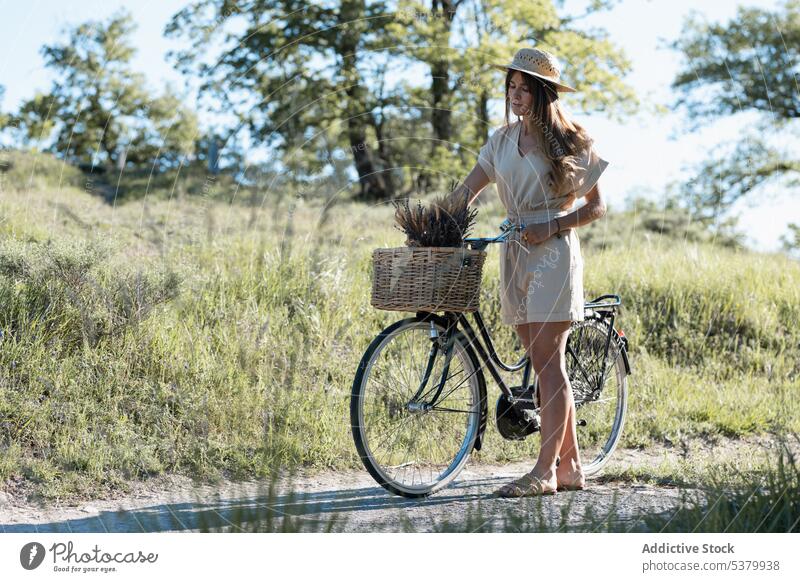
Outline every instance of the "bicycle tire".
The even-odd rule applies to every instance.
[[[588,317],[583,321],[573,323],[567,343],[573,350],[567,351],[566,364],[576,408],[576,414],[578,443],[584,474],[588,476],[599,472],[608,462],[618,444],[624,429],[628,397],[627,374],[621,342],[613,329],[611,338],[603,385],[597,391],[598,376],[602,367],[602,360],[610,325],[600,318]],[[578,362],[582,363],[582,369],[577,366]]]
[[[387,327],[371,343],[362,357],[351,391],[351,429],[358,454],[367,471],[382,487],[395,494],[410,498],[427,497],[451,483],[466,464],[480,432],[481,409],[485,404],[485,388],[481,390],[483,379],[476,357],[465,336],[459,331],[454,335],[453,356],[448,380],[462,381],[463,391],[454,383],[444,385],[443,394],[450,388],[454,391],[444,397],[448,404],[464,406],[463,436],[456,429],[454,437],[437,428],[433,419],[422,420],[436,412],[440,415],[451,415],[451,420],[442,419],[440,428],[451,430],[458,427],[459,421],[456,413],[430,409],[425,413],[413,413],[403,409],[403,400],[414,388],[417,382],[416,377],[405,372],[387,373],[394,364],[390,359],[394,353],[402,355],[406,348],[409,360],[419,360],[418,355],[429,352],[431,339],[426,338],[427,345],[420,341],[434,327],[439,334],[444,334],[445,328],[440,321],[411,318],[399,321]],[[388,438],[392,439],[390,450],[402,435],[406,446],[402,465],[419,465],[411,470],[411,483],[407,480],[408,470],[404,467],[401,474],[398,466],[392,465],[398,458],[391,449],[383,458],[376,453]],[[432,449],[422,453],[414,449],[414,458],[410,463],[412,444],[428,438],[437,444],[436,455]],[[376,435],[382,422],[389,423],[394,415],[399,418],[392,429],[395,433]],[[436,385],[441,367],[436,364],[429,385]],[[374,410],[369,410],[369,421],[365,418],[368,398],[373,398]],[[416,371],[424,372],[422,362],[418,361],[411,366]],[[424,464],[428,463],[429,479],[422,480]],[[386,398],[376,398],[382,385]],[[415,483],[415,473],[420,475],[420,483]],[[437,459],[420,459],[424,454]],[[383,373],[381,383],[374,378]],[[405,348],[399,343],[404,337],[406,342]]]

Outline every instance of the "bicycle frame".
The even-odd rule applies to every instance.
[[[475,351],[487,368],[500,389],[507,397],[511,403],[530,401],[515,395],[503,379],[499,371],[515,372],[522,371],[521,393],[526,393],[529,387],[532,366],[529,356],[525,355],[515,364],[505,363],[498,354],[480,311],[471,312],[478,330],[478,334],[466,318],[466,314],[458,312],[444,312],[444,319],[448,322],[443,339],[431,321],[431,337],[432,343],[427,364],[419,387],[409,403],[410,408],[430,409],[435,405],[448,379],[449,367],[452,357],[454,338],[460,327],[464,330],[471,348]],[[600,377],[595,380],[596,386],[602,386],[605,380],[606,367],[611,339],[614,334],[615,308],[622,302],[617,295],[604,295],[584,305],[586,310],[591,310],[603,319],[607,319],[608,331],[605,344]],[[441,350],[444,354],[445,360],[441,375],[432,398],[427,402],[419,402],[420,398],[429,394],[433,389],[425,393],[437,356]],[[568,343],[565,356],[573,358],[577,369],[587,382],[591,382],[589,375]],[[622,351],[626,373],[630,372],[624,341]],[[422,320],[431,319],[431,312],[417,312],[417,317]],[[614,302],[599,303],[610,297]],[[472,374],[480,373],[482,366],[475,370]],[[468,380],[469,376],[459,381],[462,383]]]

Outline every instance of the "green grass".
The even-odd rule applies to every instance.
[[[256,477],[270,474],[270,467],[359,468],[349,426],[349,391],[360,356],[378,331],[404,314],[376,311],[369,306],[371,250],[380,246],[402,246],[403,235],[393,227],[391,205],[372,206],[259,192],[265,204],[226,204],[233,196],[150,196],[114,206],[78,187],[31,186],[4,190],[0,198],[0,330],[0,482],[23,477],[35,493],[48,498],[101,494],[130,480],[170,471],[205,477]],[[800,431],[800,329],[800,264],[781,254],[766,255],[681,238],[626,235],[627,245],[604,245],[603,223],[594,225],[584,249],[587,298],[614,291],[624,298],[619,324],[630,340],[633,372],[624,447],[642,447],[688,439],[733,438]],[[486,264],[482,310],[505,360],[516,359],[521,351],[509,327],[500,324],[498,249],[492,249]],[[479,461],[501,461],[532,456],[537,444],[504,442],[490,426]],[[476,233],[494,233],[503,209],[496,202],[481,208]],[[491,387],[490,407],[499,392]]]
[[[757,469],[743,469],[737,463],[718,464],[713,472],[706,472],[700,483],[681,484],[680,504],[677,509],[660,514],[642,513],[624,521],[617,519],[614,505],[604,514],[592,513],[590,504],[579,523],[568,523],[569,506],[562,510],[561,520],[555,524],[544,518],[541,498],[529,502],[529,511],[506,510],[500,519],[488,519],[489,514],[479,503],[467,513],[464,520],[438,524],[436,532],[634,532],[759,533],[800,533],[800,463],[788,448],[784,448]]]
[[[734,466],[722,467],[705,488],[699,498],[684,493],[681,506],[667,521],[663,517],[643,516],[646,531],[674,532],[791,533],[800,532],[800,465],[796,456],[784,448],[764,470],[742,470]]]

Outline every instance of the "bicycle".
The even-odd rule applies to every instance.
[[[489,416],[486,381],[479,357],[502,392],[495,406],[495,423],[502,437],[517,441],[539,431],[540,404],[537,377],[531,385],[532,365],[526,353],[514,364],[505,363],[497,353],[479,309],[472,312],[478,334],[463,313],[446,311],[441,315],[425,311],[387,326],[368,346],[358,366],[351,393],[351,426],[357,452],[369,474],[384,488],[397,495],[412,498],[427,497],[451,483],[465,465],[472,451],[481,449]],[[585,304],[585,320],[571,324],[566,347],[566,365],[575,401],[578,438],[586,476],[596,473],[606,464],[617,445],[623,429],[627,407],[627,376],[631,374],[627,338],[613,326],[621,300],[618,295],[603,295]],[[504,242],[515,231],[525,227],[505,221],[496,237],[468,238],[463,242],[470,248],[484,251],[489,244]],[[523,374],[520,386],[507,386],[498,370]]]

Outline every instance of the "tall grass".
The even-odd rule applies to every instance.
[[[766,471],[758,472],[741,471],[736,466],[720,467],[718,473],[712,476],[710,484],[697,496],[694,491],[684,492],[681,506],[666,519],[662,516],[643,516],[642,520],[649,531],[670,532],[796,533],[800,531],[800,465],[795,454],[785,444]]]
[[[123,488],[127,480],[165,472],[183,472],[208,478],[265,476],[274,467],[359,468],[349,428],[349,391],[359,359],[372,337],[403,314],[376,311],[369,306],[371,249],[380,246],[402,246],[402,234],[393,228],[392,205],[367,206],[329,199],[318,201],[263,194],[265,206],[225,203],[213,197],[149,198],[114,207],[80,189],[6,191],[0,199],[2,253],[0,328],[0,481],[24,479],[34,493],[53,499]],[[628,420],[622,445],[639,447],[694,438],[727,438],[800,430],[799,364],[800,265],[786,257],[659,239],[618,248],[586,245],[586,297],[612,292],[622,295],[623,307],[618,323],[630,339],[632,366]],[[517,359],[522,351],[510,328],[500,323],[498,249],[492,249],[485,268],[482,310],[505,360]],[[536,438],[522,443],[504,442],[490,426],[478,462],[528,458],[536,453]],[[498,203],[482,207],[475,233],[493,233],[503,216]],[[492,386],[489,400],[492,405],[499,392]]]

